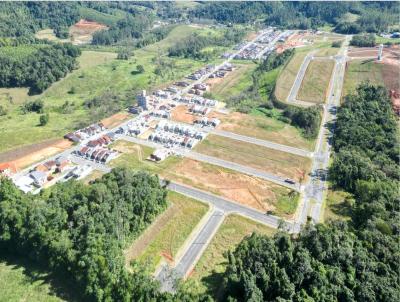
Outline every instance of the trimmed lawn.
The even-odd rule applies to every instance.
[[[216,298],[220,298],[222,293],[218,291],[219,288],[222,281],[222,276],[226,269],[228,263],[228,259],[224,254],[227,250],[232,250],[241,242],[244,237],[249,235],[254,232],[271,236],[276,232],[276,230],[250,220],[238,215],[229,215],[223,223],[196,265],[191,278],[199,282],[201,286],[200,289],[204,291],[213,294]]]
[[[201,153],[237,163],[257,169],[266,171],[282,177],[288,177],[298,181],[300,176],[298,170],[304,171],[306,175],[311,168],[311,159],[267,148],[257,145],[239,141],[232,139],[216,135],[209,135],[206,139],[196,146],[195,150]]]
[[[171,204],[172,210],[166,209],[172,212],[165,221],[160,222],[158,227],[154,227],[150,226],[142,235],[138,240],[147,241],[142,239],[144,237],[151,238],[147,245],[143,246],[141,243],[139,247],[134,243],[131,248],[135,249],[139,248],[143,250],[139,251],[134,251],[134,253],[140,255],[135,259],[138,261],[146,264],[150,271],[154,271],[162,258],[166,257],[167,261],[173,259],[186,240],[208,210],[208,205],[202,203],[193,199],[177,193],[169,191],[168,194],[168,199]]]
[[[309,64],[302,82],[297,98],[300,100],[315,103],[324,103],[326,100],[328,90],[334,64],[334,60],[322,60],[324,61],[313,60]]]
[[[46,302],[56,302],[67,301],[58,297],[51,291],[50,284],[46,281],[48,277],[47,273],[42,273],[31,268],[26,268],[23,266],[10,264],[0,261],[0,301],[5,302],[37,301]]]

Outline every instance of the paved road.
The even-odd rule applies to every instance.
[[[298,183],[292,184],[285,182],[285,178],[275,175],[270,173],[233,162],[210,156],[206,155],[193,151],[187,151],[180,153],[181,155],[195,160],[200,161],[219,166],[229,169],[252,176],[256,177],[284,186],[293,190],[300,191],[300,186]]]
[[[314,52],[309,53],[304,59],[297,74],[296,78],[291,89],[287,98],[287,102],[296,102],[296,98],[297,96],[306,71],[309,64],[313,58],[315,50]]]
[[[297,191],[300,191],[300,186],[298,183],[292,184],[285,182],[285,178],[266,172],[246,166],[214,157],[206,155],[187,149],[176,147],[171,149],[178,155],[193,159],[199,161],[223,167],[229,169],[252,176],[254,176],[278,184]],[[153,142],[124,135],[118,135],[117,138],[125,140],[138,144],[143,145],[154,148],[159,148],[163,145]]]
[[[330,84],[328,101],[324,108],[323,117],[314,156],[311,173],[311,177],[305,187],[304,193],[300,202],[301,207],[299,215],[296,220],[293,231],[298,232],[301,225],[305,223],[308,216],[311,217],[313,222],[316,223],[320,221],[324,196],[324,192],[327,188],[327,174],[331,149],[330,141],[333,134],[328,129],[327,124],[333,124],[333,128],[335,122],[337,109],[340,105],[340,99],[342,91],[347,56],[348,44],[351,36],[347,36],[346,41],[343,45],[338,56],[335,57],[335,65]]]
[[[101,163],[98,163],[94,161],[78,156],[71,154],[71,158],[70,156],[71,161],[75,163],[75,164],[84,165],[90,165],[92,168],[105,173],[109,173],[111,170],[111,168]]]
[[[282,218],[277,217],[272,215],[267,215],[264,213],[249,207],[240,204],[227,199],[202,190],[198,189],[188,186],[172,182],[168,185],[168,189],[187,196],[210,204],[226,213],[234,213],[239,214],[250,219],[271,227],[276,228],[283,222]],[[285,222],[286,226],[285,229],[292,230],[292,223],[287,221]]]
[[[238,134],[226,131],[213,129],[210,133],[225,137],[232,139],[249,143],[280,151],[297,155],[305,157],[312,157],[313,153],[309,151],[285,145],[280,144],[265,140],[263,140]]]
[[[163,265],[156,277],[156,279],[160,281],[162,291],[173,291],[175,288],[175,283],[177,279],[185,278],[191,271],[215,234],[225,217],[224,212],[218,209],[214,209],[206,222],[205,222],[200,231],[192,240],[183,253],[181,258],[176,260],[177,264],[175,267],[171,268],[166,264]]]

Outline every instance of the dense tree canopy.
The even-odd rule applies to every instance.
[[[373,34],[366,34],[362,35],[354,35],[351,40],[350,43],[350,45],[354,46],[363,47],[374,47],[376,44],[375,39],[375,35]]]
[[[30,93],[39,93],[46,89],[54,82],[65,76],[67,73],[76,67],[76,58],[81,54],[80,49],[70,44],[54,44],[38,48],[37,50],[22,59],[20,59],[10,56],[0,56],[0,87],[30,87]]]
[[[75,280],[76,288],[80,290],[85,297],[84,301],[206,301],[207,297],[200,298],[192,293],[178,292],[176,296],[160,293],[158,287],[144,267],[134,264],[131,272],[126,271],[122,251],[125,245],[139,235],[167,205],[165,189],[160,186],[158,177],[142,173],[136,173],[126,169],[115,169],[89,186],[73,181],[57,185],[39,195],[26,195],[17,189],[10,180],[4,178],[0,179],[0,248],[3,253],[7,252],[44,263],[52,270],[59,272]]]

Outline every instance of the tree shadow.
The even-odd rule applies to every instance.
[[[18,270],[22,268],[23,273],[28,282],[38,282],[41,284],[49,284],[49,294],[70,302],[85,301],[82,289],[77,285],[63,273],[57,273],[49,272],[44,265],[32,261],[22,256],[18,257],[12,255],[1,253],[0,256],[0,261],[5,263],[6,265],[11,266],[13,270]]]
[[[333,213],[340,216],[347,217],[352,217],[352,209],[350,205],[344,200],[341,202],[336,204],[330,205],[330,208]]]

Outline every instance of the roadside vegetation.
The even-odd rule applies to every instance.
[[[174,261],[178,251],[183,245],[202,218],[206,213],[208,209],[207,205],[195,200],[177,193],[169,191],[167,199],[170,204],[169,208],[161,215],[166,215],[165,217],[161,216],[160,220],[156,219],[154,227],[151,225],[128,250],[126,256],[145,265],[148,270],[153,272],[163,259],[167,262]]]
[[[232,214],[227,216],[214,237],[199,260],[194,269],[194,271],[190,278],[200,283],[200,290],[208,293],[215,297],[219,301],[223,294],[219,287],[223,282],[222,278],[228,264],[227,251],[233,249],[247,236],[254,232],[272,237],[276,230],[250,220],[241,216]]]

